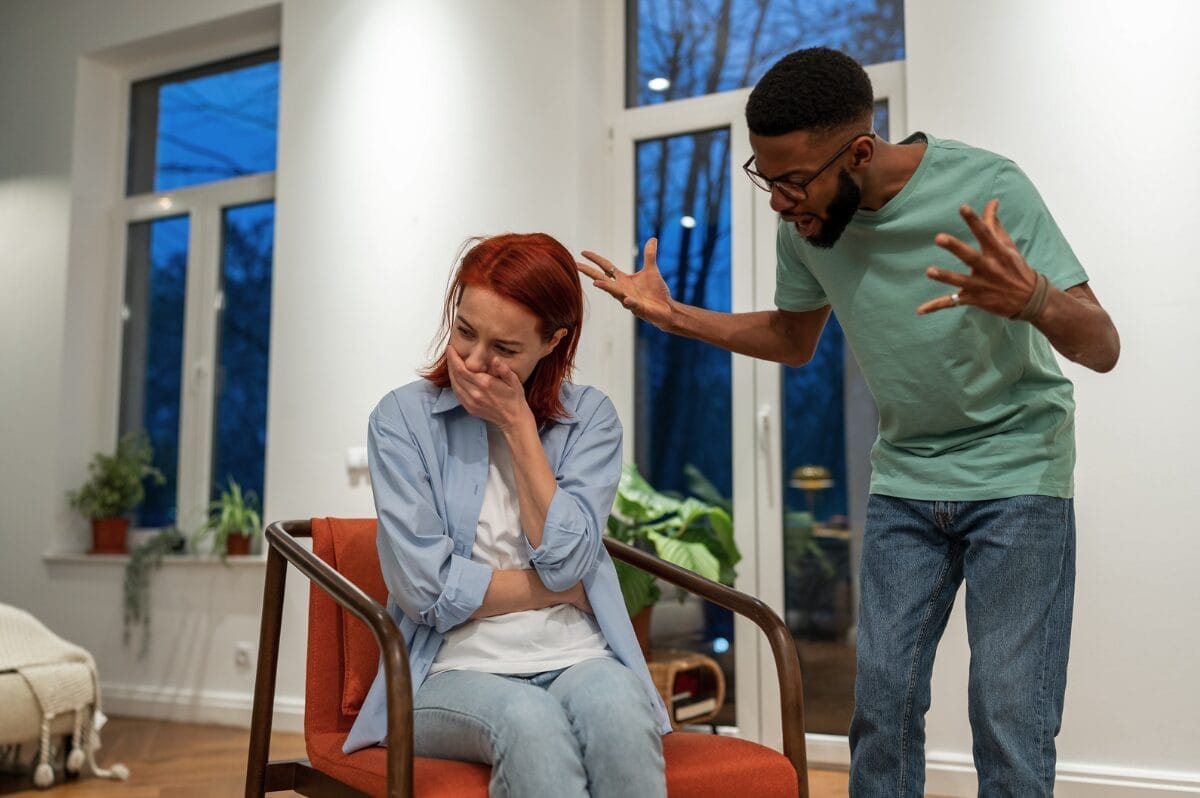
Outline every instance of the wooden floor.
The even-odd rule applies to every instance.
[[[103,733],[103,747],[97,754],[97,761],[103,768],[120,761],[130,769],[130,781],[120,782],[90,777],[63,783],[59,772],[54,787],[47,791],[34,789],[29,777],[18,778],[0,775],[0,795],[28,798],[160,798],[224,798],[243,794],[248,732],[239,729],[135,719],[111,718]],[[811,798],[831,798],[848,795],[846,773],[813,770],[809,772]],[[300,734],[277,733],[272,737],[271,754],[273,759],[304,757],[303,739]],[[274,793],[273,796],[297,795],[293,793]]]

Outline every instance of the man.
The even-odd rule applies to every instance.
[[[675,303],[656,267],[656,241],[647,242],[642,270],[627,274],[592,252],[578,269],[641,318],[664,330],[755,357],[798,366],[810,360],[832,308],[881,411],[862,552],[855,708],[850,730],[852,795],[864,796],[922,795],[924,782],[924,730],[934,654],[960,583],[966,582],[966,618],[971,652],[969,710],[980,795],[1048,796],[1054,790],[1055,736],[1060,728],[1071,625],[1075,565],[1073,395],[1050,350],[1097,371],[1108,372],[1119,357],[1119,336],[1088,284],[1088,278],[1030,181],[1009,159],[920,132],[895,145],[872,133],[873,93],[866,71],[844,54],[818,47],[793,53],[774,65],[752,91],[746,110],[753,156],[744,169],[778,213],[776,310],[725,314]]]

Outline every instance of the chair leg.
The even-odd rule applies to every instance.
[[[276,679],[287,565],[283,557],[273,548],[269,548],[265,582],[258,658],[247,764],[245,798],[262,798],[265,794]]]

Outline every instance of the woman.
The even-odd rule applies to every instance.
[[[446,297],[442,334],[448,345],[423,379],[395,390],[382,400],[370,418],[368,452],[379,526],[378,546],[392,614],[407,642],[414,686],[414,741],[417,755],[491,764],[491,796],[665,796],[661,735],[671,728],[633,634],[613,565],[600,540],[620,475],[622,429],[611,402],[596,389],[564,381],[572,369],[582,321],[582,293],[572,256],[547,234],[508,235],[480,240],[464,255]],[[344,746],[347,752],[384,741],[386,717],[381,668]]]

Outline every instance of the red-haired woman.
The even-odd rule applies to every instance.
[[[611,561],[600,541],[620,475],[622,428],[610,400],[595,388],[569,383],[582,320],[582,293],[573,257],[560,243],[545,234],[510,234],[479,240],[466,252],[450,284],[444,310],[445,349],[421,379],[386,395],[369,418],[368,455],[378,519],[381,566],[390,593],[389,608],[408,645],[414,688],[414,738],[417,755],[490,763],[492,796],[665,796],[660,735],[671,728],[635,639]],[[381,669],[345,744],[346,751],[384,742],[387,721]]]

